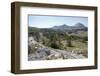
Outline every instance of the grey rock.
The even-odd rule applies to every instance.
[[[31,54],[28,55],[28,59],[29,61],[36,60],[47,60],[60,59],[75,59],[86,58],[81,54],[80,54],[69,52],[64,50],[54,49],[50,48],[46,47],[48,48],[41,48],[37,49],[35,53]]]

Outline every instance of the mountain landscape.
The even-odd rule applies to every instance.
[[[81,30],[82,31],[87,31],[87,27],[85,27],[82,23],[78,23],[73,26],[69,26],[65,24],[59,26],[55,26],[51,28],[54,29],[65,31],[71,31],[72,32]]]
[[[87,28],[84,24],[80,23],[76,23],[75,25],[70,26],[66,24],[58,25],[54,26],[50,28],[41,28],[33,27],[29,26],[28,29],[28,59],[29,61],[34,60],[45,60],[62,59],[74,59],[87,58],[88,56],[87,46],[88,38],[87,34],[88,30],[88,26]]]

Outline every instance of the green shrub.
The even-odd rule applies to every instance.
[[[51,48],[58,49],[59,49],[59,46],[55,43],[51,43]]]

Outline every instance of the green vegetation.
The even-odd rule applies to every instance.
[[[80,53],[87,57],[87,43],[88,39],[87,35],[87,31],[85,31],[81,32],[81,34],[81,35],[77,33],[78,34],[73,33],[75,34],[71,33],[71,34],[65,31],[56,30],[50,29],[40,29],[32,27],[29,27],[28,30],[28,34],[29,36],[33,36],[35,40],[45,46],[50,47],[56,49],[64,50],[69,51],[74,51],[78,53]],[[31,50],[29,46],[28,49],[30,54],[32,52],[32,48]],[[83,35],[82,35],[83,32],[85,34]]]

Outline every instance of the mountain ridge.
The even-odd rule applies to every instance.
[[[41,28],[33,27],[33,29],[37,30],[35,29],[39,30],[43,30],[41,31],[45,30],[49,30],[47,31],[52,30],[57,31],[68,32],[77,33],[79,31],[87,31],[88,29],[88,27],[87,27],[83,24],[79,22],[77,23],[72,26],[66,25],[68,24],[63,24],[58,26],[54,26],[50,28]]]

